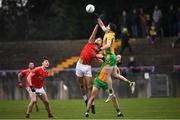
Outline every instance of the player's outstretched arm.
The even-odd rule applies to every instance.
[[[96,25],[88,41],[90,42],[94,42],[95,40],[98,29],[99,25]]]
[[[99,25],[105,33],[106,29],[107,30],[104,24],[100,18],[97,19]]]

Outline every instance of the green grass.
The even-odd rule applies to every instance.
[[[180,119],[180,98],[160,98],[142,99],[138,99],[135,98],[131,99],[120,99],[119,102],[121,107],[121,111],[124,113],[125,117],[122,118],[129,119],[170,119],[168,118],[175,119]],[[61,119],[83,119],[85,110],[86,110],[84,105],[83,100],[50,100],[50,104],[53,112],[56,118]],[[17,119],[24,118],[25,114],[25,110],[28,103],[28,101],[0,101],[0,119]],[[111,103],[105,103],[104,100],[96,100],[96,113],[95,115],[91,114],[89,118],[94,119],[99,119],[97,118],[106,119],[118,119],[118,117],[116,117],[116,113]],[[39,99],[39,106],[40,110],[41,111],[37,112],[33,109],[33,111],[31,115],[31,118],[37,119],[44,118],[42,119],[47,118],[47,114],[41,101]]]

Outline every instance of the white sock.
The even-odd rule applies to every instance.
[[[93,101],[92,104],[93,105],[96,103]]]
[[[87,99],[87,95],[84,95],[83,98],[85,102]]]

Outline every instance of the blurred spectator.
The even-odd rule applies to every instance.
[[[160,9],[159,9],[157,5],[155,5],[154,11],[153,14],[152,18],[153,16],[153,21],[155,24],[155,25],[157,32],[158,37],[161,37],[161,30],[162,28],[161,23],[162,13]]]
[[[169,11],[167,17],[168,31],[168,35],[171,36],[175,36],[176,34],[176,12],[173,5],[171,5],[169,9]]]
[[[180,7],[178,7],[177,10],[176,16],[177,24],[177,28],[178,38],[174,41],[172,43],[172,48],[175,48],[176,46],[180,41]]]
[[[180,7],[179,8],[178,6],[176,15],[177,25],[177,33],[180,34]]]
[[[123,9],[122,14],[119,20],[120,30],[121,30],[121,32],[124,27],[128,28],[128,19],[126,10],[124,10]]]
[[[132,48],[129,42],[131,37],[129,33],[128,34],[128,29],[126,27],[122,29],[122,32],[120,38],[121,38],[122,46],[121,44],[120,54],[123,54],[126,47],[130,48],[129,49],[129,53],[132,54]]]
[[[138,9],[140,10],[139,13],[140,11],[139,16],[140,20],[141,34],[142,37],[146,37],[147,35],[147,19],[145,13],[144,15],[144,11],[143,8]]]
[[[176,46],[180,41],[180,33],[179,31],[178,38],[176,40],[172,42],[172,48],[175,48]]]
[[[148,36],[147,39],[151,41],[152,44],[154,44],[155,40],[159,39],[158,38],[155,24],[153,21],[149,28],[148,32]]]
[[[132,55],[129,59],[127,66],[129,70],[133,72],[134,73],[140,72],[140,69],[138,68],[138,64],[137,64],[135,59]]]
[[[138,11],[134,8],[131,14],[130,15],[130,20],[131,30],[132,36],[137,37],[138,37],[139,30],[138,29],[139,20],[137,12]]]

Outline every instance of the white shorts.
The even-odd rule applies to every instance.
[[[43,87],[39,88],[35,88],[35,93],[38,95],[46,94],[46,93]],[[31,93],[32,92],[30,87],[26,87],[26,90],[29,92],[27,93]]]
[[[93,77],[92,76],[91,66],[89,65],[85,65],[78,62],[77,61],[76,68],[76,76],[81,77],[85,76],[89,77]]]

